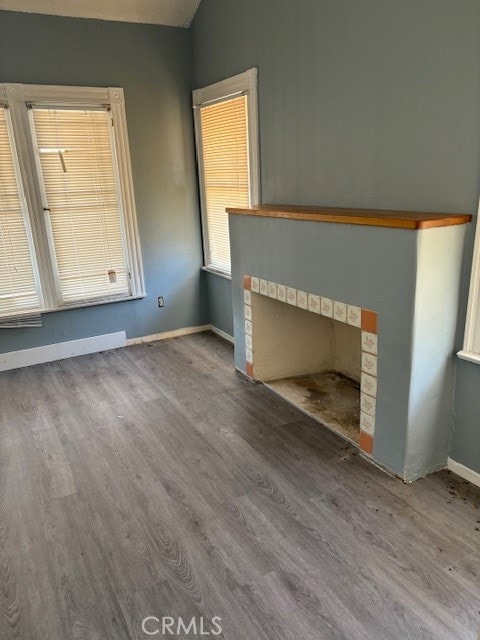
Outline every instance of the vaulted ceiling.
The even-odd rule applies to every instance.
[[[116,21],[156,24],[181,27],[189,27],[201,0],[61,0],[0,0],[0,9],[15,11],[87,18],[92,18]]]

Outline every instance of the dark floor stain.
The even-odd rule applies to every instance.
[[[281,391],[276,387],[288,385],[300,399],[300,405],[304,410],[313,415],[321,422],[353,440],[358,442],[359,434],[360,400],[360,384],[341,373],[336,371],[327,371],[319,373],[282,379],[270,384],[277,390]]]

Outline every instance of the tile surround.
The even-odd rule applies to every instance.
[[[276,299],[277,297],[277,284],[272,282],[268,281],[267,289],[267,293],[269,297]]]
[[[377,375],[377,356],[364,352],[362,352],[362,371],[366,371],[365,372],[376,377]]]
[[[334,319],[341,322],[346,322],[347,316],[347,305],[344,303],[334,301],[333,306],[333,319]]]
[[[305,291],[297,290],[297,306],[300,308],[307,310],[308,308],[308,295]]]
[[[362,331],[362,350],[373,355],[377,355],[377,341],[378,343],[377,335],[369,332]]]
[[[320,313],[320,296],[313,294],[308,293],[308,310],[315,313]]]
[[[362,391],[360,398],[360,407],[362,412],[368,414],[374,418],[376,411],[376,398],[368,395]]]
[[[245,350],[246,366],[245,370],[248,377],[254,379],[254,354],[252,318],[252,292],[272,298],[309,311],[361,329],[361,346],[362,350],[361,361],[362,366],[360,404],[360,432],[359,447],[364,453],[372,454],[374,441],[377,387],[378,319],[376,312],[312,293],[307,292],[253,276],[243,276],[245,311]]]
[[[287,303],[296,306],[297,304],[297,290],[289,287],[287,287]]]
[[[347,305],[347,324],[357,327],[361,327],[361,308],[355,306]]]
[[[375,377],[365,373],[366,372],[362,372],[361,377],[361,388],[364,392],[373,397],[376,397],[377,387],[377,380]]]
[[[323,316],[332,318],[333,316],[333,300],[329,298],[326,298],[322,296],[321,299],[321,313]]]
[[[278,284],[277,287],[277,299],[282,302],[286,302],[287,300],[287,286]]]

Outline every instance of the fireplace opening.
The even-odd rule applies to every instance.
[[[306,413],[352,442],[358,443],[360,432],[360,386],[362,362],[361,329],[299,307],[259,294],[251,293],[251,331],[255,368],[255,379],[263,382],[270,388]]]

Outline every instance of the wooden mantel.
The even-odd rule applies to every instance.
[[[468,214],[438,213],[426,212],[365,209],[356,209],[325,207],[264,204],[255,206],[242,208],[228,207],[227,212],[232,214],[311,221],[385,227],[417,230],[420,229],[449,226],[464,224],[471,222],[472,216]]]

